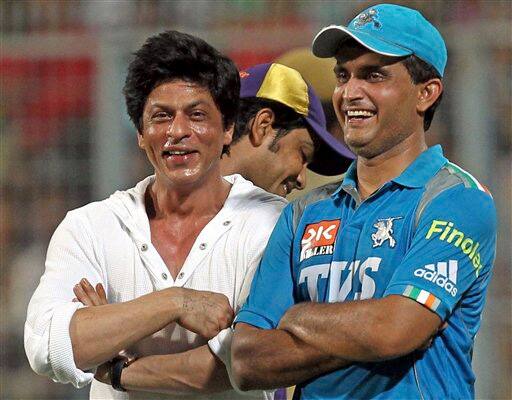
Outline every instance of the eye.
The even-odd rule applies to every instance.
[[[195,121],[201,121],[205,120],[207,115],[204,111],[200,110],[193,110],[190,115],[191,119]]]
[[[159,121],[164,120],[166,120],[170,118],[170,114],[168,112],[164,111],[157,111],[152,115],[152,119]]]
[[[347,71],[341,70],[335,70],[335,75],[338,82],[342,82],[343,83],[348,81],[348,75]]]
[[[374,71],[371,72],[369,72],[367,76],[367,80],[371,82],[378,82],[383,80],[385,75],[380,72]]]
[[[312,162],[314,154],[313,155],[313,151],[310,150],[305,148],[301,148],[301,152],[302,162],[304,164],[309,164]]]

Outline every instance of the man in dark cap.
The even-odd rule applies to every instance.
[[[294,189],[302,190],[306,184],[306,168],[323,175],[333,176],[344,172],[353,158],[353,154],[327,130],[325,116],[319,99],[312,88],[296,70],[277,63],[255,65],[240,73],[241,79],[240,106],[229,154],[223,155],[221,166],[223,175],[238,173],[255,184],[270,192],[283,196],[287,195]]]

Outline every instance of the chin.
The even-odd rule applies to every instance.
[[[372,158],[376,156],[377,155],[374,148],[368,143],[365,143],[353,141],[351,142],[346,143],[347,146],[356,156],[366,158]]]
[[[169,184],[174,185],[188,185],[192,184],[200,179],[200,174],[198,174],[198,171],[190,170],[183,170],[181,171],[166,171],[162,174],[164,178]]]

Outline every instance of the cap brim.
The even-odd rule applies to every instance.
[[[308,164],[308,169],[320,175],[331,176],[338,175],[345,172],[355,156],[346,146],[339,141],[330,133],[316,122],[311,120],[306,117],[308,123],[320,139],[318,148],[316,149],[313,161]]]
[[[378,38],[365,32],[351,29],[344,26],[332,25],[322,29],[315,37],[312,44],[312,51],[315,56],[322,58],[334,57],[338,51],[341,44],[345,41],[352,38],[365,47],[374,52],[384,55],[394,57],[400,57],[414,54],[411,50],[401,47]]]

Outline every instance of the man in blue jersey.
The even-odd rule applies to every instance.
[[[232,352],[235,381],[243,389],[276,387],[297,384],[296,397],[330,399],[375,398],[418,399],[474,397],[474,375],[471,368],[473,343],[478,328],[495,255],[496,219],[493,198],[476,179],[444,157],[440,146],[427,147],[424,137],[443,92],[442,79],[447,59],[446,45],[439,32],[418,11],[395,5],[382,4],[370,7],[352,20],[348,26],[330,26],[322,29],[313,41],[313,53],[320,57],[336,57],[335,75],[338,79],[332,100],[347,144],[357,156],[341,184],[322,187],[286,207],[277,224],[253,282],[248,300],[237,317]]]

